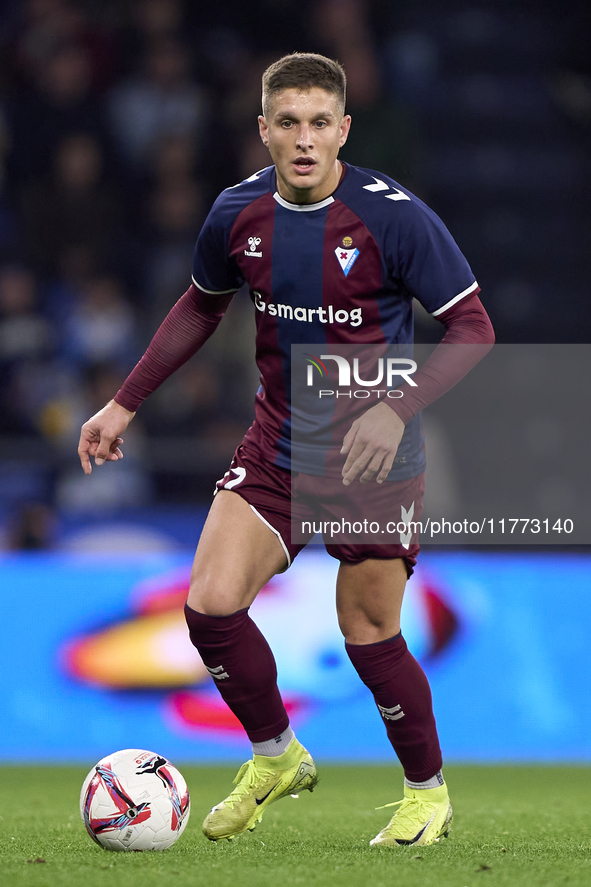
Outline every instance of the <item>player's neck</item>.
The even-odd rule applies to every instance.
[[[345,169],[343,164],[337,158],[333,173],[323,182],[318,187],[310,189],[299,189],[286,182],[277,174],[276,179],[277,190],[280,196],[289,203],[311,205],[322,201],[331,196],[338,187],[344,174]]]

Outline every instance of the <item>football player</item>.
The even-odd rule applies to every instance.
[[[414,297],[444,325],[443,341],[398,397],[377,396],[374,404],[356,402],[337,445],[323,461],[323,482],[333,485],[327,500],[313,503],[330,516],[341,506],[354,514],[357,501],[398,502],[403,514],[420,517],[425,465],[419,411],[458,381],[493,344],[494,334],[469,265],[440,219],[419,199],[387,176],[343,163],[337,157],[349,134],[351,119],[345,112],[346,75],[339,63],[314,53],[294,53],[269,66],[263,77],[260,135],[273,164],[219,195],[197,239],[191,285],[165,319],[141,360],[111,401],[82,427],[79,452],[84,471],[122,457],[122,435],[143,400],[199,349],[216,328],[235,292],[247,283],[257,323],[256,357],[261,379],[253,421],[218,487],[196,551],[186,612],[190,637],[225,701],[240,720],[253,746],[253,757],[239,771],[234,790],[208,814],[202,828],[212,841],[254,828],[269,803],[317,784],[314,760],[294,735],[278,689],[274,654],[249,614],[250,604],[275,573],[285,570],[308,540],[292,541],[291,520],[295,500],[300,517],[311,507],[314,471],[293,465],[291,443],[291,345],[332,348],[412,343],[412,301]],[[327,551],[340,562],[336,592],[337,614],[348,654],[361,679],[372,692],[389,739],[404,769],[403,800],[371,845],[432,844],[449,831],[452,815],[427,677],[407,647],[399,625],[404,589],[420,551],[416,535],[386,541],[326,540]],[[300,625],[286,626],[286,631],[306,632],[305,617]]]

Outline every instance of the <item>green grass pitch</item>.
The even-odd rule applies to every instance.
[[[401,770],[376,766],[324,766],[319,768],[320,782],[314,793],[304,792],[297,801],[287,798],[270,807],[256,830],[229,841],[212,844],[201,835],[201,822],[210,807],[229,792],[236,768],[181,766],[192,795],[192,813],[187,829],[175,847],[161,853],[108,853],[90,842],[78,814],[78,793],[88,767],[0,767],[0,882],[7,887],[30,885],[42,887],[168,887],[271,887],[297,885],[356,887],[534,887],[538,885],[591,887],[591,771],[581,767],[506,767],[448,766],[445,771],[456,815],[450,838],[424,848],[369,848],[368,842],[390,818],[391,811],[374,808],[400,798]]]

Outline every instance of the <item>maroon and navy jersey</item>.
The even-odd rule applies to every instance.
[[[255,421],[246,438],[255,441],[265,458],[284,468],[293,469],[291,457],[291,345],[409,345],[413,339],[413,296],[435,317],[479,288],[469,265],[441,220],[419,199],[384,174],[343,164],[344,173],[334,194],[315,204],[290,204],[277,193],[275,168],[270,166],[224,192],[217,199],[201,231],[194,253],[193,280],[199,289],[212,296],[237,290],[246,282],[256,311],[256,359],[262,381],[255,402]],[[390,477],[393,481],[412,477],[424,470],[424,448],[418,415],[407,424]]]

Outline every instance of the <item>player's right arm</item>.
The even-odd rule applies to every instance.
[[[95,465],[101,465],[106,461],[115,461],[123,456],[119,445],[123,442],[121,436],[143,400],[193,355],[197,352],[217,327],[233,294],[205,294],[192,284],[171,310],[157,331],[146,351],[113,399],[82,427],[78,451],[83,470],[87,474],[91,473],[91,457],[95,457]]]
[[[193,283],[172,308],[157,331],[143,356],[110,402],[83,426],[79,446],[79,453],[83,469],[87,475],[91,472],[90,458],[94,456],[96,465],[121,458],[120,437],[144,399],[199,350],[216,329],[232,298],[242,283],[238,268],[229,256],[228,247],[229,228],[238,210],[232,203],[234,191],[230,189],[218,197],[197,239],[193,267]]]

